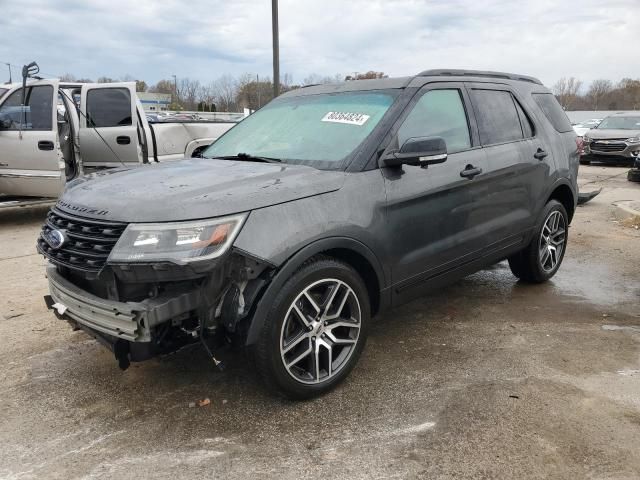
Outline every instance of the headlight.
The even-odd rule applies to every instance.
[[[584,136],[583,134],[583,142],[587,143],[591,141],[590,137],[585,134]]]
[[[640,142],[640,136],[635,136],[637,137],[628,138],[626,141],[630,143],[636,143]]]
[[[155,262],[166,261],[181,264],[202,260],[217,258],[228,250],[239,232],[248,214],[242,214],[214,219],[176,223],[130,224],[125,230],[109,256],[108,262]]]

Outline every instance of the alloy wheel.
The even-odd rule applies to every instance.
[[[566,224],[565,219],[560,211],[556,211],[551,212],[545,221],[540,237],[539,244],[539,259],[542,269],[547,273],[553,271],[557,266],[562,257],[563,252],[566,240]]]
[[[316,384],[327,381],[339,373],[347,364],[356,347],[361,329],[361,311],[358,299],[353,289],[346,282],[336,279],[322,279],[307,286],[294,300],[288,310],[282,326],[280,338],[280,351],[283,364],[288,373],[297,381],[307,384]]]

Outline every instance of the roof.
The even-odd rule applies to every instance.
[[[501,72],[491,71],[456,69],[434,69],[432,70],[425,70],[417,75],[422,77],[431,76],[476,77],[480,77],[528,82],[543,85],[541,81],[534,77],[524,75]]]
[[[362,80],[347,81],[334,84],[325,84],[304,86],[298,89],[292,90],[281,95],[283,97],[290,97],[314,94],[343,92],[354,91],[392,89],[398,89],[406,87],[414,77],[399,77],[397,78],[389,78]]]
[[[291,97],[307,95],[355,91],[390,89],[399,89],[411,86],[420,86],[427,81],[424,77],[454,77],[456,81],[470,81],[473,77],[480,79],[506,80],[513,82],[523,82],[532,86],[543,86],[542,82],[537,78],[529,76],[502,72],[458,69],[434,69],[422,71],[418,75],[406,77],[348,81],[334,84],[310,85],[284,93],[281,97]]]

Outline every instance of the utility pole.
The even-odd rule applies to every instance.
[[[279,40],[278,17],[278,0],[272,0],[272,27],[273,49],[273,78],[274,98],[278,97],[280,92],[279,60]]]
[[[176,106],[178,105],[178,101],[177,86],[177,77],[176,75],[172,75],[172,76],[174,80],[174,102]]]

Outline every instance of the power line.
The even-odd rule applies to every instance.
[[[18,76],[21,78],[22,66],[14,64],[10,62],[0,60],[0,63],[4,64],[9,66],[9,68],[15,68],[19,74]],[[61,76],[60,75],[43,72],[41,71],[40,73],[45,76],[53,78],[58,78]]]

